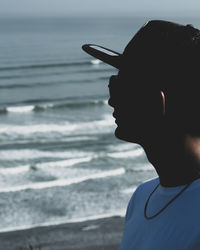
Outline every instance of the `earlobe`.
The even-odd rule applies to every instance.
[[[162,112],[164,116],[165,114],[165,95],[163,91],[160,91],[162,103]]]

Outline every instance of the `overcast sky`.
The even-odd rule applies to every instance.
[[[135,13],[140,13],[138,14],[147,13],[164,13],[168,14],[173,13],[182,13],[189,14],[195,11],[198,15],[198,11],[200,14],[200,0],[0,0],[0,15],[3,16],[11,15],[16,16],[31,15],[35,16],[48,15],[46,16],[72,15],[76,16],[80,15],[84,16],[85,15],[108,14],[109,13],[113,15],[121,14],[123,15]]]

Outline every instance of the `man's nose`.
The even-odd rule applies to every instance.
[[[108,87],[109,89],[113,87],[113,85],[116,85],[117,83],[118,76],[116,75],[112,75],[109,80],[109,83]]]
[[[113,103],[111,98],[109,98],[108,103],[110,106],[114,108],[114,103]]]

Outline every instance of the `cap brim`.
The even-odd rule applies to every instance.
[[[92,44],[84,44],[82,47],[82,48],[85,52],[98,59],[118,69],[120,69],[121,55],[120,53],[114,51],[98,45]]]

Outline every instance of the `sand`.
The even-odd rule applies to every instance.
[[[76,223],[69,223],[56,226],[52,226],[38,227],[30,229],[10,232],[0,233],[0,250],[28,250],[32,249],[37,250],[118,250],[124,228],[124,218],[116,216],[113,217],[101,219],[82,222]]]

